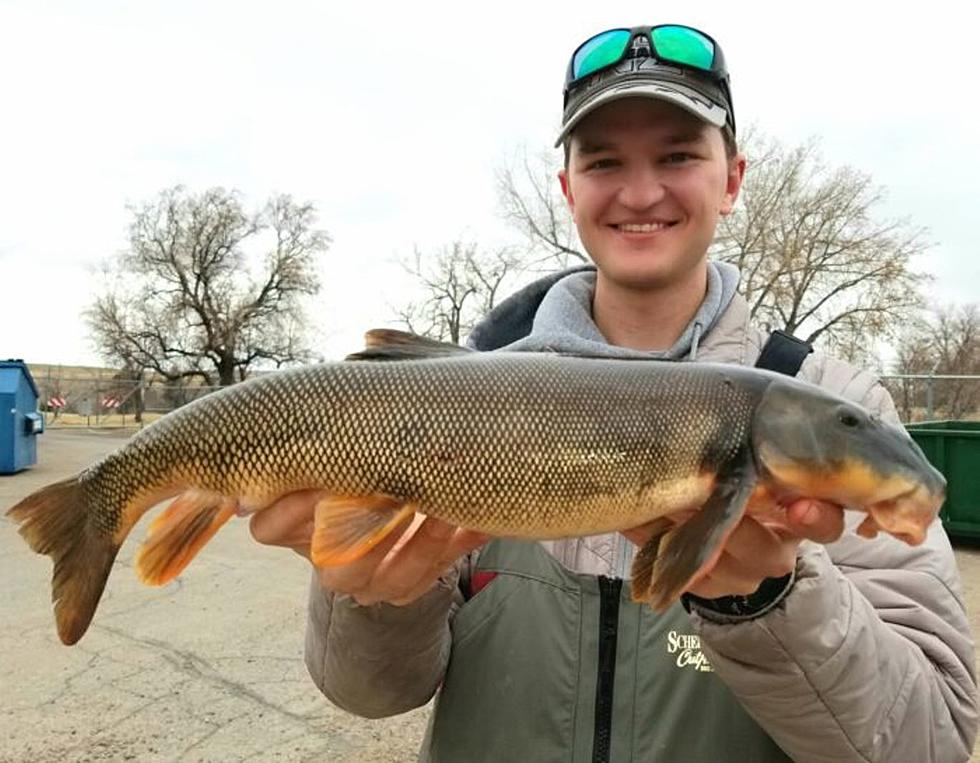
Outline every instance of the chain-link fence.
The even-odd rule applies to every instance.
[[[44,413],[47,427],[141,427],[182,406],[219,388],[195,385],[178,385],[115,379],[100,375],[82,376],[77,375],[51,375],[35,378],[39,393],[39,406]]]
[[[939,420],[980,420],[980,375],[916,374],[894,374],[882,377],[883,382],[891,394],[903,423]]]
[[[40,395],[40,407],[45,413],[47,427],[87,426],[92,427],[141,427],[163,415],[219,388],[196,385],[182,385],[121,380],[107,372],[100,374],[51,374],[34,376]],[[893,374],[883,376],[883,382],[893,397],[900,416],[907,423],[931,420],[980,420],[980,375],[907,375]]]

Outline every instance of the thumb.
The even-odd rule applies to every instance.
[[[820,543],[828,543],[837,540],[844,531],[844,516],[842,507],[835,504],[809,499],[801,499],[794,502],[787,507],[787,523],[790,530],[803,538]]]

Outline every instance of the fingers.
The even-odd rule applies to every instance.
[[[403,544],[424,522],[425,517],[417,514],[404,520],[373,548],[366,554],[353,562],[339,566],[318,568],[321,585],[332,591],[355,595],[369,591],[378,567],[385,558],[399,543]]]
[[[696,511],[683,511],[659,517],[640,526],[626,530],[620,531],[623,536],[639,547],[645,546],[654,536],[663,534],[673,527],[685,523]]]
[[[384,601],[403,605],[423,595],[458,558],[485,543],[489,537],[480,533],[461,529],[434,518],[417,514],[404,520],[364,556],[346,565],[319,568],[318,575],[322,586],[336,592],[350,594],[362,605]],[[250,530],[254,538],[261,543],[291,548],[309,559],[315,521],[315,505],[325,495],[322,491],[308,490],[290,493],[251,517]]]
[[[845,523],[843,509],[837,505],[809,499],[800,499],[788,505],[786,515],[788,528],[793,532],[803,538],[820,543],[829,543],[839,539],[844,530]]]
[[[755,592],[765,579],[781,577],[791,572],[795,565],[799,543],[804,539],[820,543],[834,542],[842,535],[844,528],[844,513],[841,506],[811,499],[798,499],[786,508],[785,525],[765,525],[750,517],[744,517],[733,531],[715,565],[689,588],[690,593],[707,598],[716,598],[728,595],[745,595]]]
[[[744,517],[728,538],[724,550],[713,567],[687,590],[694,594],[706,598],[715,598],[727,595],[745,595],[755,592],[766,578],[782,577],[792,571],[795,565],[797,549],[801,538],[777,531],[760,523],[751,517]]]
[[[486,544],[491,539],[489,535],[470,530],[458,529],[451,540],[449,546],[450,553],[449,558],[450,562],[454,562],[461,557]]]
[[[314,506],[323,493],[315,490],[306,490],[288,494],[268,507],[252,515],[249,526],[254,539],[263,544],[292,548],[309,559],[309,548],[314,526]]]
[[[432,517],[426,517],[410,536],[407,532],[405,540],[377,565],[370,579],[357,589],[350,592],[357,602],[365,605],[383,601],[399,605],[410,603],[428,591],[440,576],[461,556],[486,542],[487,536],[470,531],[460,530],[454,526]]]

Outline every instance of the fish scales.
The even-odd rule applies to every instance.
[[[245,505],[259,507],[292,490],[317,487],[344,495],[386,494],[401,497],[446,520],[483,531],[535,537],[580,531],[601,532],[622,521],[623,511],[635,516],[664,487],[723,461],[745,441],[757,391],[676,364],[655,378],[631,361],[564,358],[529,354],[519,359],[489,355],[461,362],[457,358],[416,363],[332,363],[267,377],[193,402],[135,436],[127,450],[111,455],[84,475],[99,480],[114,532],[124,525],[125,505],[150,501],[164,486],[187,485],[240,498]]]
[[[287,492],[316,489],[310,556],[316,565],[347,564],[361,557],[417,511],[490,535],[543,539],[626,530],[646,523],[651,536],[633,562],[631,594],[660,612],[708,571],[744,513],[778,525],[784,503],[802,496],[867,511],[858,533],[872,538],[881,529],[910,544],[921,543],[945,496],[945,482],[903,429],[886,424],[860,407],[808,384],[764,371],[733,366],[520,353],[474,353],[404,333],[382,330],[368,333],[368,347],[347,361],[271,374],[209,395],[172,413],[139,433],[118,451],[77,475],[34,492],[8,511],[33,549],[53,558],[52,596],[61,641],[73,645],[87,630],[119,548],[142,514],[161,500],[178,496],[151,524],[136,560],[141,579],[157,586],[174,578],[233,514],[261,510]]]

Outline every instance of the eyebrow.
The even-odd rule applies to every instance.
[[[705,134],[705,128],[700,127],[688,130],[672,134],[666,138],[666,142],[671,145],[694,143],[702,140]]]
[[[671,146],[695,143],[703,139],[706,129],[698,127],[669,134],[664,139],[666,144]],[[591,155],[615,149],[615,143],[598,140],[590,140],[586,138],[579,141],[576,152],[580,155]]]
[[[589,155],[603,152],[614,148],[614,145],[610,143],[592,142],[580,141],[576,148],[576,153],[582,155]]]

